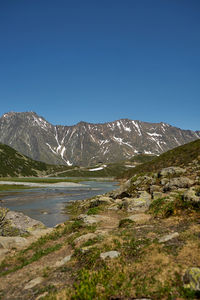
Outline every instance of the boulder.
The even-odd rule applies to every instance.
[[[195,195],[197,194],[195,190],[195,188],[189,188],[188,190],[184,192],[183,197],[184,200],[187,201],[191,202],[200,203],[200,196]]]
[[[178,237],[179,235],[179,233],[177,232],[172,233],[167,235],[164,235],[164,236],[160,238],[158,242],[160,243],[164,243],[170,240]]]
[[[108,207],[108,210],[112,210],[116,211],[120,208],[118,207],[120,206],[112,205]]]
[[[117,199],[121,199],[125,197],[130,197],[131,195],[127,192],[128,191],[132,184],[131,179],[130,179],[125,182],[126,183],[121,184],[121,186],[117,189],[109,193],[110,197],[114,199],[119,198]]]
[[[112,198],[105,196],[101,196],[97,198],[91,200],[90,203],[89,208],[97,207],[103,204],[111,204],[113,200]]]
[[[44,297],[48,295],[48,292],[47,291],[43,293],[36,298],[35,299],[35,300],[39,300],[44,299]]]
[[[144,175],[145,176],[141,176],[137,178],[137,180],[132,183],[136,186],[140,186],[141,188],[141,185],[151,184],[155,184],[155,178],[154,178]]]
[[[200,268],[198,267],[194,267],[187,269],[183,277],[184,287],[184,288],[188,288],[198,292],[200,292]]]
[[[106,221],[110,219],[110,218],[106,216],[96,215],[86,215],[83,214],[79,215],[78,219],[83,220],[83,222],[89,225],[97,223],[102,221]]]
[[[0,248],[7,249],[21,249],[27,246],[28,246],[29,242],[28,239],[21,237],[18,236],[14,237],[6,237],[0,236]]]
[[[187,171],[185,170],[187,169],[185,169],[178,167],[171,166],[171,167],[164,168],[159,172],[159,176],[166,177],[166,176],[175,175],[181,174]]]
[[[22,231],[26,231],[29,232],[33,230],[38,229],[45,228],[45,225],[41,222],[33,219],[27,216],[20,212],[11,211],[7,211],[9,212],[6,215],[6,220],[9,222],[10,226]]]
[[[167,195],[161,192],[156,192],[156,191],[152,193],[152,199],[155,200],[160,199],[166,196]]]
[[[135,223],[139,224],[143,224],[147,222],[151,219],[151,215],[146,214],[142,213],[140,214],[135,214],[128,217],[125,219],[128,219],[135,222]]]
[[[148,210],[149,207],[151,202],[151,195],[145,191],[138,191],[138,197],[132,198],[124,198],[123,200],[122,207],[124,207],[128,212],[137,211],[144,211]]]
[[[120,252],[116,251],[108,251],[110,252],[105,252],[100,254],[100,257],[104,260],[107,258],[113,259],[114,258],[118,258],[116,257],[120,256]]]
[[[63,259],[58,261],[55,263],[55,267],[60,267],[64,265],[69,261],[71,260],[71,255],[69,255],[63,258]]]
[[[30,281],[26,284],[24,288],[25,290],[30,289],[41,283],[43,283],[41,282],[45,279],[42,277],[38,277]]]
[[[166,191],[179,188],[187,188],[193,185],[194,183],[195,182],[187,177],[179,177],[175,178],[170,179],[170,181],[164,186],[163,190]]]
[[[160,192],[161,191],[161,187],[158,185],[151,185],[150,188],[150,193],[152,194],[154,192]]]
[[[167,185],[165,184],[169,183],[169,179],[167,178],[162,178],[160,182],[162,186]]]

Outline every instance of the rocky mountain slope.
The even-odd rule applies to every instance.
[[[71,214],[71,219],[58,226],[49,234],[30,244],[30,235],[23,238],[23,251],[16,250],[16,237],[1,237],[0,246],[3,260],[0,265],[0,299],[8,300],[21,299],[38,299],[52,300],[61,299],[66,300],[117,299],[121,300],[140,299],[158,300],[163,299],[200,299],[200,249],[200,158],[197,143],[190,143],[191,156],[185,145],[178,149],[178,154],[183,157],[176,162],[176,166],[172,165],[162,168],[161,163],[157,169],[137,173],[126,181],[117,190],[82,201],[76,201],[67,206],[67,212]],[[15,230],[19,231],[17,224],[11,224]],[[165,159],[162,165],[167,164]]]
[[[24,154],[36,160],[43,161],[47,163],[72,165],[93,165],[99,162],[113,162],[125,159],[129,159],[136,154],[140,153],[153,154],[157,155],[168,150],[196,139],[200,138],[200,131],[182,130],[165,123],[150,123],[126,119],[100,124],[94,124],[81,122],[73,126],[52,125],[43,118],[32,112],[23,112],[21,113],[11,112],[3,115],[0,119],[0,142],[9,145]]]

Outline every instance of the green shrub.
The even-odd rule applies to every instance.
[[[93,208],[89,208],[87,212],[87,215],[93,215],[97,214],[102,210],[98,207],[91,207]]]

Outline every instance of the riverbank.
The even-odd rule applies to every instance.
[[[30,180],[31,181],[22,181],[24,180],[16,181],[8,181],[4,180],[6,181],[0,181],[0,185],[10,185],[14,186],[14,185],[18,186],[18,185],[22,186],[35,187],[79,187],[83,186],[83,184],[72,182],[64,181],[60,181],[54,182],[53,179],[51,183],[47,183],[39,181],[34,182]]]
[[[30,217],[38,220],[42,222],[49,227],[53,227],[57,224],[66,221],[68,218],[68,214],[66,214],[64,209],[68,201],[82,200],[93,197],[98,194],[103,194],[114,189],[116,182],[109,182],[89,181],[87,182],[82,182],[81,185],[75,185],[71,186],[71,184],[63,187],[63,184],[60,185],[56,184],[56,187],[54,184],[44,187],[43,185],[40,187],[29,187],[29,189],[15,190],[2,192],[0,193],[1,205],[3,205],[11,210],[18,211],[22,212]]]
[[[67,205],[67,212],[71,215],[71,219],[53,229],[53,231],[19,252],[12,252],[11,256],[7,256],[0,266],[0,289],[3,300],[19,299],[34,299],[57,300],[82,299],[87,300],[96,299],[147,299],[151,300],[170,299],[198,299],[200,250],[199,237],[199,215],[198,202],[184,202],[188,205],[183,205],[181,198],[177,198],[180,192],[177,187],[165,193],[172,200],[164,202],[158,199],[152,199],[148,191],[150,186],[155,188],[154,180],[158,178],[156,174],[149,176],[137,176],[115,191],[89,199],[73,202]],[[162,184],[166,184],[167,175],[162,175],[166,180],[157,186],[154,197],[158,196],[158,188],[162,189]],[[176,172],[181,171],[174,168]],[[167,174],[166,170],[162,173]]]

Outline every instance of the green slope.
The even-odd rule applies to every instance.
[[[164,153],[152,160],[152,161],[141,164],[134,168],[129,170],[122,175],[123,178],[129,178],[136,174],[140,173],[149,172],[156,172],[164,168],[172,166],[184,166],[196,159],[200,160],[200,140],[197,140],[178,147]]]
[[[48,171],[47,170],[47,166],[45,163],[41,162],[35,161],[21,154],[12,148],[6,145],[2,144],[0,144],[0,177],[8,177],[29,176],[38,176],[39,173]]]

